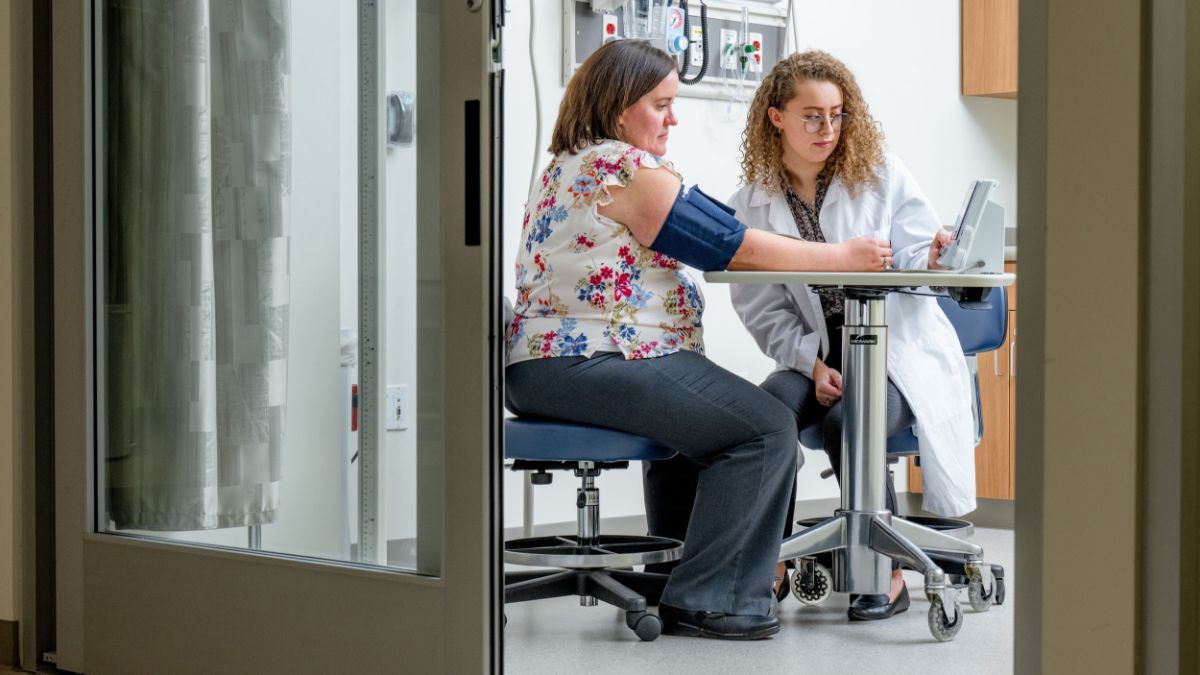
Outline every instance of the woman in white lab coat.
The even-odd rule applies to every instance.
[[[758,229],[832,243],[863,235],[891,241],[895,268],[932,268],[949,237],[916,181],[898,158],[883,153],[883,137],[850,71],[840,61],[821,51],[797,53],[780,62],[764,79],[752,103],[743,137],[743,187],[728,202],[740,220]],[[933,298],[894,293],[888,296],[888,436],[913,426],[919,442],[927,511],[958,516],[975,509],[974,442],[968,369],[953,328]],[[825,449],[838,476],[841,432],[841,329],[844,319],[844,296],[839,290],[815,290],[803,284],[772,285],[738,284],[730,288],[735,309],[762,350],[776,361],[777,369],[762,385],[795,412],[799,429],[821,423]],[[849,615],[854,621],[886,618],[909,607],[907,591],[897,565],[889,595],[853,597]],[[895,493],[888,476],[888,509],[896,511]]]

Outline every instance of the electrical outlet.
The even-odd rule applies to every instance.
[[[690,43],[689,50],[690,65],[697,68],[702,66],[704,54],[703,31],[702,26],[698,25],[691,25],[691,34],[689,38]]]
[[[399,385],[389,385],[387,389],[385,418],[387,431],[408,429],[409,424],[408,387],[404,384]]]
[[[750,72],[762,72],[763,36],[761,33],[756,33],[752,32],[748,34],[750,42],[754,46],[754,51],[750,56],[750,60],[748,64]]]

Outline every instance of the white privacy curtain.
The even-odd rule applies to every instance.
[[[288,0],[105,0],[102,93],[104,128],[102,223],[103,326],[98,346],[105,363],[100,414],[105,443],[107,514],[119,529],[192,530],[272,523],[278,508],[281,455],[284,443],[289,298],[288,219],[290,152]]]

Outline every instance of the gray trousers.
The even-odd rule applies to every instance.
[[[519,362],[506,368],[506,404],[517,415],[551,418],[608,427],[656,439],[679,453],[674,459],[650,463],[644,486],[650,534],[684,540],[682,560],[672,571],[661,601],[677,608],[745,615],[766,615],[770,609],[772,585],[786,511],[795,472],[796,433],[795,416],[769,393],[688,350],[666,356],[628,362],[619,353],[598,353],[590,357],[561,357]]]
[[[843,400],[829,407],[820,404],[816,399],[814,381],[796,370],[774,371],[760,386],[783,403],[795,414],[798,431],[820,423],[824,450],[828,457],[836,479],[840,481],[841,440],[843,421]],[[887,382],[886,407],[887,411],[886,434],[891,436],[913,426],[916,418],[906,400],[889,378]],[[893,478],[889,469],[886,479],[886,507],[893,513],[897,513],[897,501]],[[786,521],[785,536],[792,533],[795,492],[793,487],[792,502]]]

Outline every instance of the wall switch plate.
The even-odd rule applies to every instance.
[[[409,424],[408,387],[404,384],[399,385],[388,385],[387,389],[385,419],[387,431],[408,429]]]

